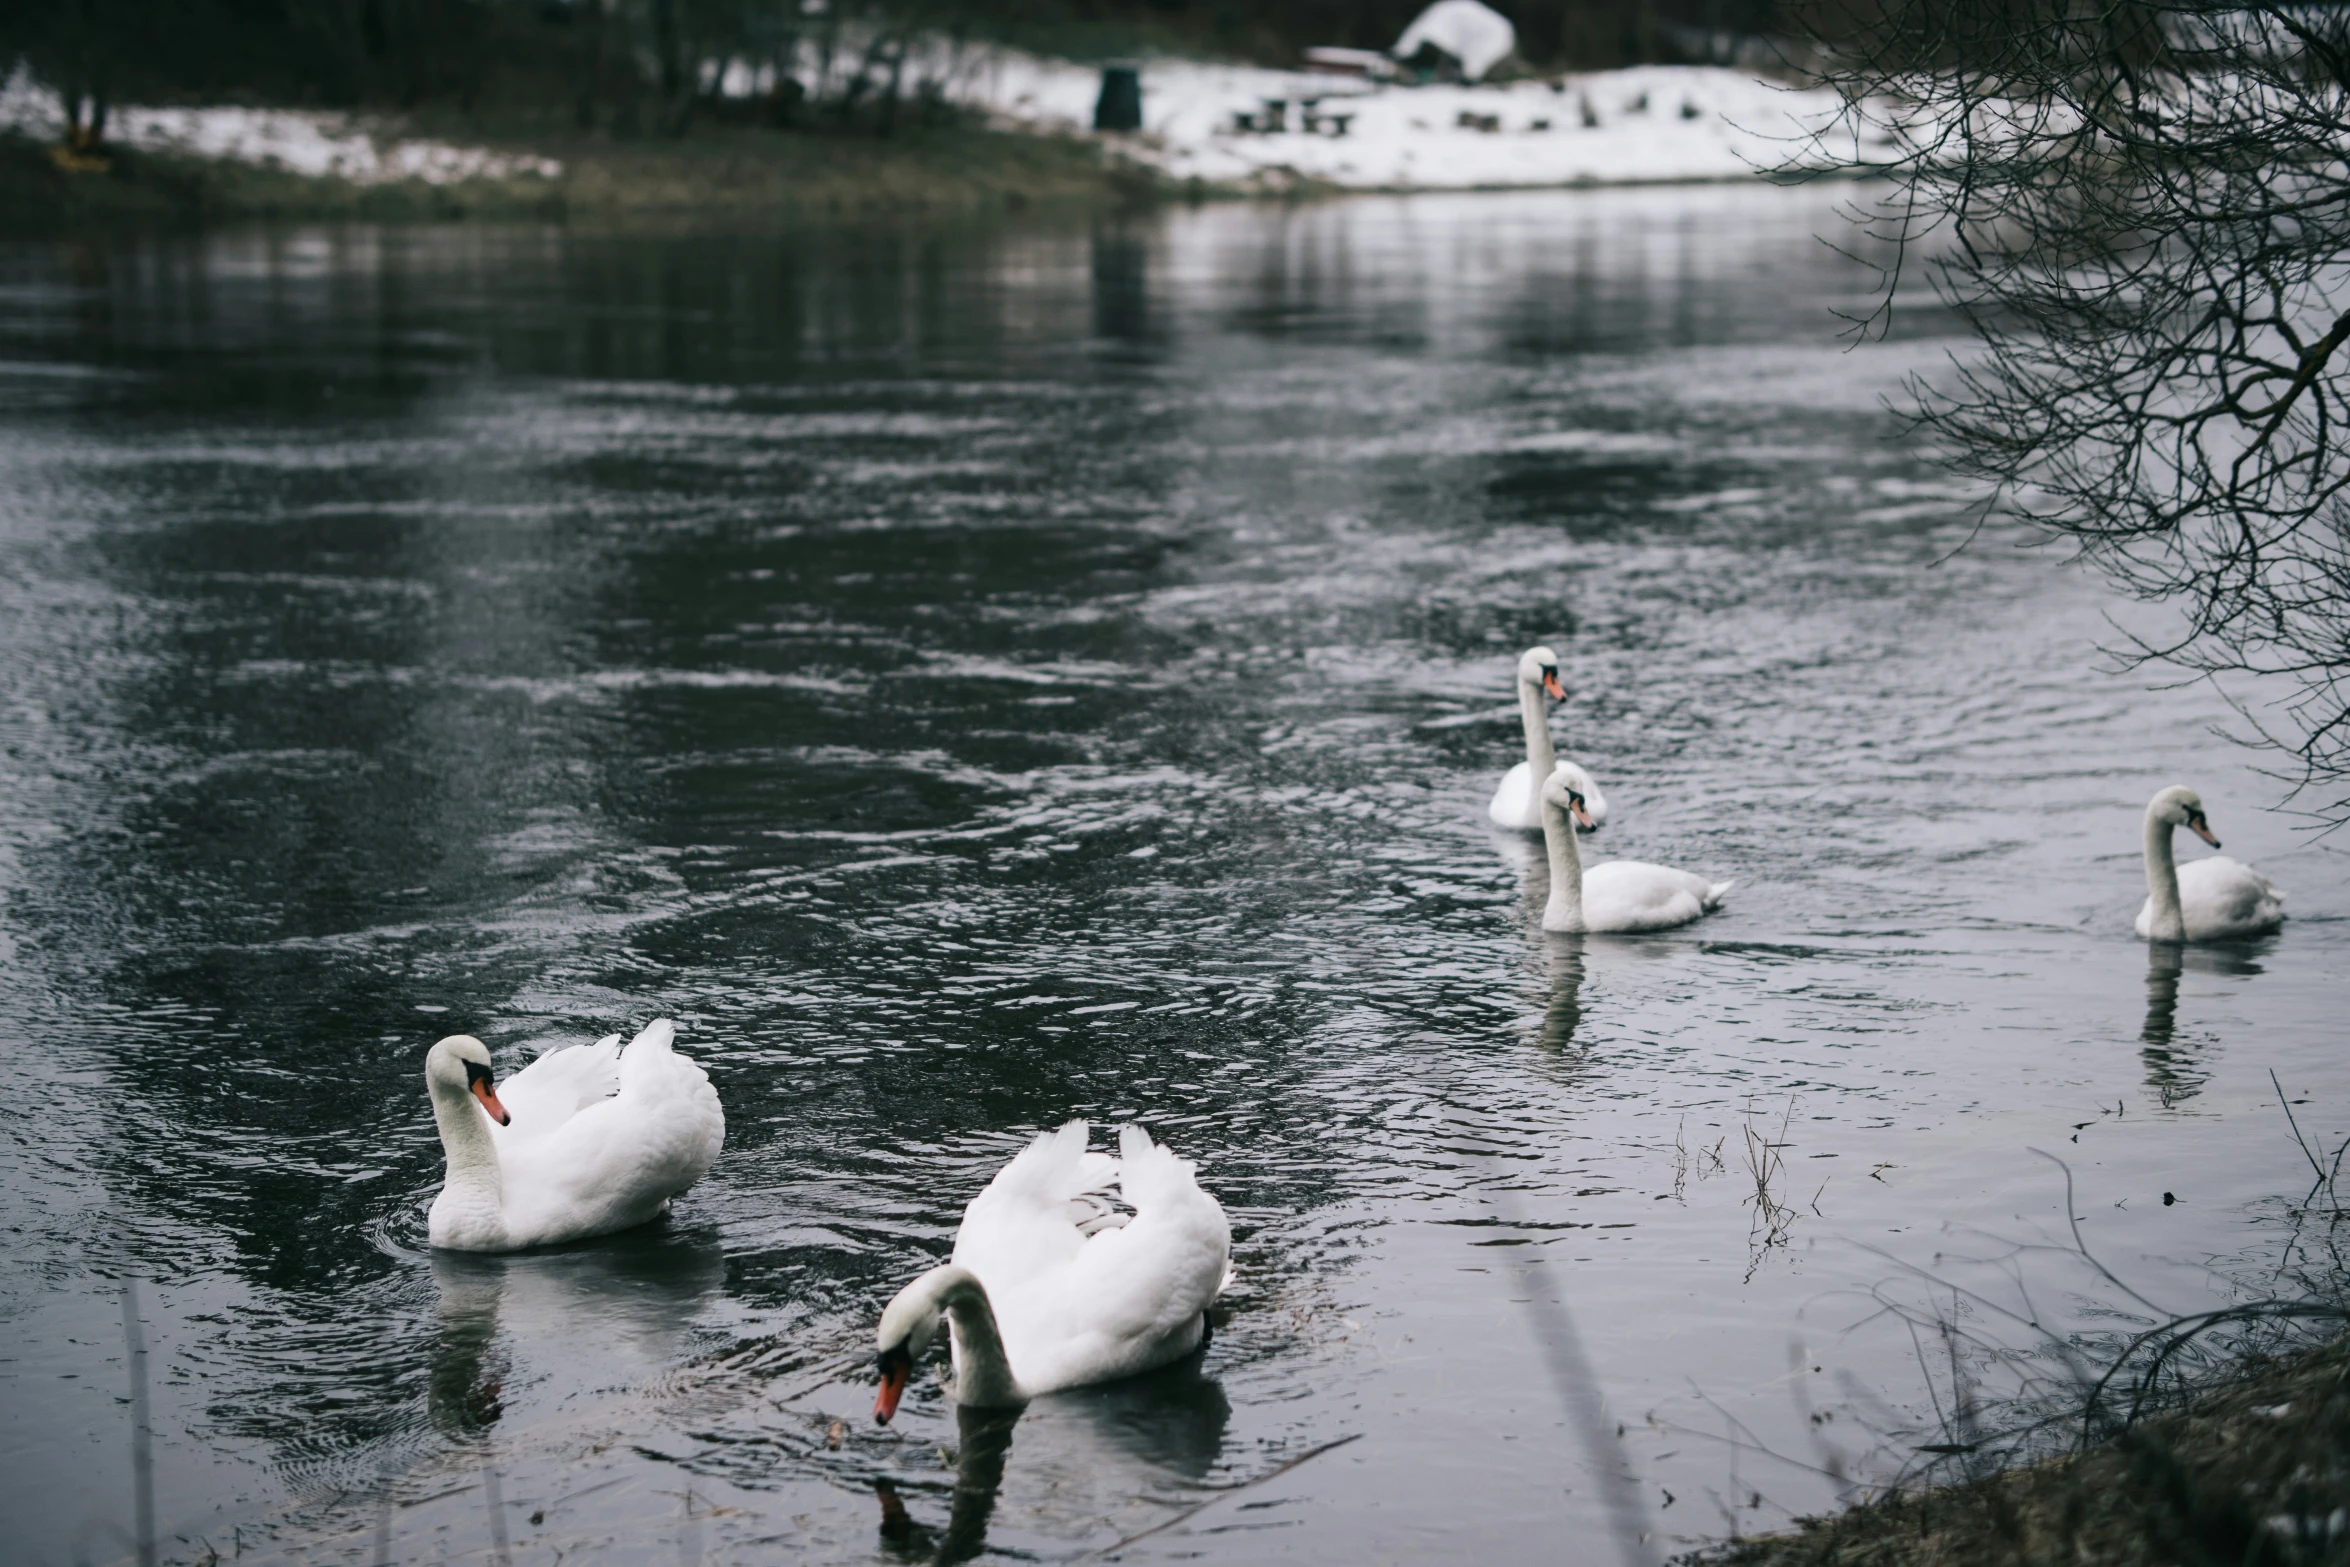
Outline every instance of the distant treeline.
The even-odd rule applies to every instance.
[[[996,42],[1085,59],[1171,51],[1286,65],[1313,44],[1379,48],[1394,42],[1426,0],[838,0],[21,0],[0,7],[0,71],[21,57],[66,100],[80,140],[100,140],[109,103],[201,100],[350,107],[560,110],[581,126],[645,134],[680,128],[698,112],[763,116],[772,122],[891,128],[903,113],[938,113],[937,77],[971,43]],[[1533,70],[1592,69],[1642,62],[1725,58],[1738,39],[1771,34],[1780,22],[1781,0],[1493,0],[1518,28],[1520,63]]]

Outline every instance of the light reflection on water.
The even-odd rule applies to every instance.
[[[1832,193],[1682,190],[1200,211],[1092,228],[757,238],[362,229],[0,249],[1,1070],[20,1115],[0,1151],[12,1336],[5,1515],[42,1562],[121,1557],[131,1473],[114,1276],[144,1280],[164,1553],[399,1561],[596,1548],[616,1560],[927,1559],[1100,1548],[1176,1520],[1122,1555],[1358,1561],[1450,1549],[1549,1561],[1562,1534],[1651,1552],[1776,1522],[1903,1463],[1931,1409],[1912,1341],[1870,1292],[2022,1278],[2049,1327],[2115,1325],[2116,1301],[2064,1255],[2062,1155],[2098,1256],[2160,1300],[2194,1307],[2273,1259],[2272,1202],[2300,1167],[2265,1077],[2273,1066],[2322,1128],[2350,1125],[2330,1022],[2344,998],[2338,858],[2266,811],[2277,790],[2207,732],[2219,702],[2100,671],[2094,587],[1995,537],[1961,553],[1966,501],[1890,438],[1880,396],[1946,347],[1922,313],[1897,343],[1843,352],[1826,313],[1866,283],[1817,244]],[[972,1421],[922,1386],[887,1432],[866,1421],[872,1313],[950,1240],[961,1202],[1032,1129],[1137,1116],[1200,1163],[1234,1216],[1239,1285],[1201,1364]],[[432,1037],[470,1028],[508,1063],[667,1012],[727,1098],[729,1149],[663,1230],[529,1259],[430,1258],[420,1223],[439,1165],[417,1067]],[[1667,938],[1543,937],[1540,853],[1485,827],[1482,801],[1514,745],[1511,667],[1535,640],[1567,653],[1563,743],[1605,781],[1615,815],[1593,848],[1738,878],[1727,912]],[[2294,923],[2255,948],[2169,957],[2132,940],[2138,811],[2163,782],[2195,782],[2230,846],[2291,890]],[[1749,1124],[1788,1142],[1789,1245],[1757,1250],[1738,1160]]]

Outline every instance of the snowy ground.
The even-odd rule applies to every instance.
[[[473,178],[558,177],[563,168],[553,159],[456,146],[431,140],[375,135],[349,116],[326,113],[229,107],[171,108],[118,107],[108,116],[107,141],[132,148],[244,163],[310,176],[332,176],[360,184],[384,184],[414,179],[436,186]],[[20,67],[0,88],[0,128],[48,141],[61,138],[65,124],[56,98]]]
[[[1502,86],[1413,88],[1268,69],[1161,60],[1142,66],[1144,131],[1115,138],[1122,151],[1179,179],[1279,188],[1304,179],[1356,190],[1455,189],[1738,179],[1804,159],[1812,128],[1832,121],[1837,105],[1829,94],[1790,89],[1729,68],[1647,67]],[[379,133],[347,115],[285,110],[127,107],[113,111],[107,137],[126,146],[235,161],[367,184],[562,175],[558,161]],[[1096,68],[1000,50],[941,49],[922,69],[949,99],[986,112],[1001,125],[1041,131],[1088,131],[1101,76]],[[63,131],[56,100],[20,67],[0,88],[0,128],[53,140]],[[1286,129],[1272,133],[1236,130],[1237,114],[1261,114],[1274,98],[1286,101]],[[765,91],[772,72],[708,71],[731,95]],[[1335,122],[1307,130],[1299,103],[1317,97],[1319,115],[1348,115],[1342,134]]]
[[[1794,90],[1730,68],[1649,67],[1487,87],[1402,87],[1263,69],[1157,61],[1142,67],[1144,132],[1122,140],[1133,154],[1175,176],[1219,183],[1275,182],[1299,176],[1348,188],[1394,190],[1616,184],[1741,178],[1803,159],[1812,129],[1832,121],[1838,102],[1825,92]],[[1100,75],[1092,68],[1005,53],[966,63],[947,83],[948,96],[1032,128],[1089,127]],[[1269,99],[1285,99],[1287,131],[1270,134],[1235,130],[1236,114],[1261,112]],[[1319,97],[1318,113],[1351,115],[1344,134],[1302,128],[1298,104]]]

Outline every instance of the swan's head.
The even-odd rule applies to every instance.
[[[456,1095],[470,1094],[501,1127],[511,1120],[496,1096],[490,1056],[485,1044],[472,1036],[460,1035],[443,1038],[427,1054],[427,1082],[435,1092]]]
[[[902,1289],[884,1311],[877,1332],[877,1367],[880,1381],[873,1415],[877,1424],[887,1424],[894,1415],[915,1366],[928,1349],[940,1325],[944,1305],[935,1275],[942,1270],[933,1270]]]
[[[1572,762],[1560,762],[1541,790],[1543,800],[1565,812],[1577,827],[1585,831],[1595,830],[1597,825],[1586,807],[1586,795],[1593,790],[1592,780],[1584,769]]]
[[[1547,646],[1538,646],[1528,650],[1522,655],[1518,668],[1518,678],[1521,685],[1538,686],[1554,699],[1565,700],[1566,693],[1560,680],[1558,656]]]
[[[2170,827],[2185,826],[2216,848],[2222,846],[2209,826],[2199,794],[2184,786],[2173,786],[2162,790],[2153,797],[2148,809],[2148,819]]]

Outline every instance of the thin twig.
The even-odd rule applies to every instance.
[[[2064,1160],[2041,1149],[2031,1148],[2027,1150],[2049,1160],[2063,1172],[2065,1183],[2065,1212],[2074,1242],[2074,1249],[2098,1274],[2137,1303],[2160,1316],[2177,1319],[2178,1314],[2153,1302],[2135,1289],[2125,1283],[2089,1251],[2079,1229],[2079,1218],[2073,1211],[2075,1204],[2074,1178],[2069,1166]]]
[[[2268,1073],[2297,1145],[2303,1153],[2321,1186],[2326,1176],[2325,1169],[2302,1135],[2276,1074],[2272,1067]]]
[[[1360,1439],[1363,1434],[1358,1432],[1322,1444],[1253,1479],[1231,1487],[1178,1513],[1156,1525],[1096,1550],[1067,1559],[1073,1561],[1083,1561],[1101,1558],[1176,1526],[1237,1493],[1271,1481],[1322,1455]]]

